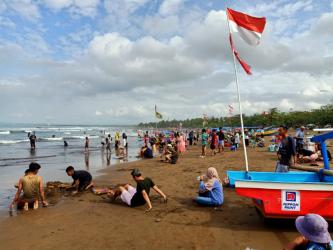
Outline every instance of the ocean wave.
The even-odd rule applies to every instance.
[[[30,141],[28,140],[0,140],[0,144],[14,144],[26,142]]]
[[[94,136],[96,135],[91,136],[87,135],[82,135],[84,136],[64,136],[63,139],[68,140],[73,139],[71,140],[76,139],[85,139],[87,136],[89,139],[98,138],[100,137],[98,136]]]
[[[83,127],[38,127],[37,126],[36,131],[63,131],[61,132],[66,131],[83,131],[87,129]]]
[[[37,138],[37,141],[41,142],[54,141],[61,141],[65,138],[61,137],[52,137],[46,138],[40,137],[42,138]]]
[[[26,130],[16,129],[8,131],[10,132],[10,134],[26,133],[27,133]]]
[[[10,131],[0,131],[0,135],[6,135],[10,134]]]

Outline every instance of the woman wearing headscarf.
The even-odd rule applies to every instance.
[[[217,171],[214,167],[210,167],[207,171],[206,175],[200,176],[200,180],[199,193],[198,197],[195,198],[195,200],[199,205],[210,206],[218,206],[222,205],[224,197],[223,196],[223,192],[222,183],[220,179]]]

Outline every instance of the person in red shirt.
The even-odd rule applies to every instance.
[[[216,153],[215,149],[217,148],[218,142],[218,137],[216,133],[216,131],[214,128],[212,131],[210,146],[211,151],[212,149],[212,155],[215,155]]]

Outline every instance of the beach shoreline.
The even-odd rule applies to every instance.
[[[194,204],[191,199],[195,196],[198,185],[197,176],[205,173],[206,169],[211,166],[216,167],[222,177],[226,176],[225,171],[230,169],[239,170],[243,169],[243,151],[239,150],[235,152],[227,151],[221,155],[209,156],[203,159],[199,158],[200,146],[193,146],[181,156],[179,162],[175,165],[163,163],[157,158],[120,164],[111,168],[100,170],[98,177],[94,179],[98,186],[111,186],[128,182],[135,185],[130,175],[130,170],[137,167],[142,171],[144,176],[149,176],[166,194],[169,200],[166,206],[155,193],[151,193],[153,209],[150,213],[144,213],[145,207],[130,208],[118,201],[112,203],[105,197],[97,196],[91,193],[81,194],[75,197],[63,197],[59,203],[54,206],[24,213],[17,216],[0,220],[0,230],[4,233],[0,234],[3,249],[176,249],[282,249],[283,245],[295,237],[297,233],[292,221],[287,221],[282,225],[278,223],[272,226],[267,226],[256,212],[251,200],[238,196],[231,188],[224,188],[225,202],[220,208],[212,208],[200,207]],[[249,150],[249,159],[251,170],[273,170],[275,163],[275,154],[259,148]]]

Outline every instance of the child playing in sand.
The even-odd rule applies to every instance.
[[[296,238],[285,247],[284,250],[302,249],[311,250],[333,250],[333,242],[330,235],[328,231],[328,224],[325,219],[321,216],[317,214],[308,214],[306,215],[297,217],[295,224],[298,231],[301,235]]]
[[[76,191],[73,192],[73,194],[86,190],[87,190],[92,187],[93,187],[92,177],[90,173],[87,171],[83,170],[79,170],[75,171],[74,168],[75,167],[70,166],[66,168],[66,171],[67,175],[72,177],[73,179],[72,187],[76,187]]]
[[[10,206],[12,209],[16,203],[18,208],[24,207],[23,208],[26,212],[29,208],[29,204],[33,204],[33,209],[37,209],[39,206],[39,195],[42,200],[43,206],[47,206],[48,204],[46,201],[44,192],[43,187],[43,182],[41,177],[37,175],[38,172],[41,166],[37,163],[30,163],[29,168],[25,171],[25,175],[19,180],[17,193],[16,193],[15,197]],[[20,195],[23,190],[23,194],[21,197]]]

